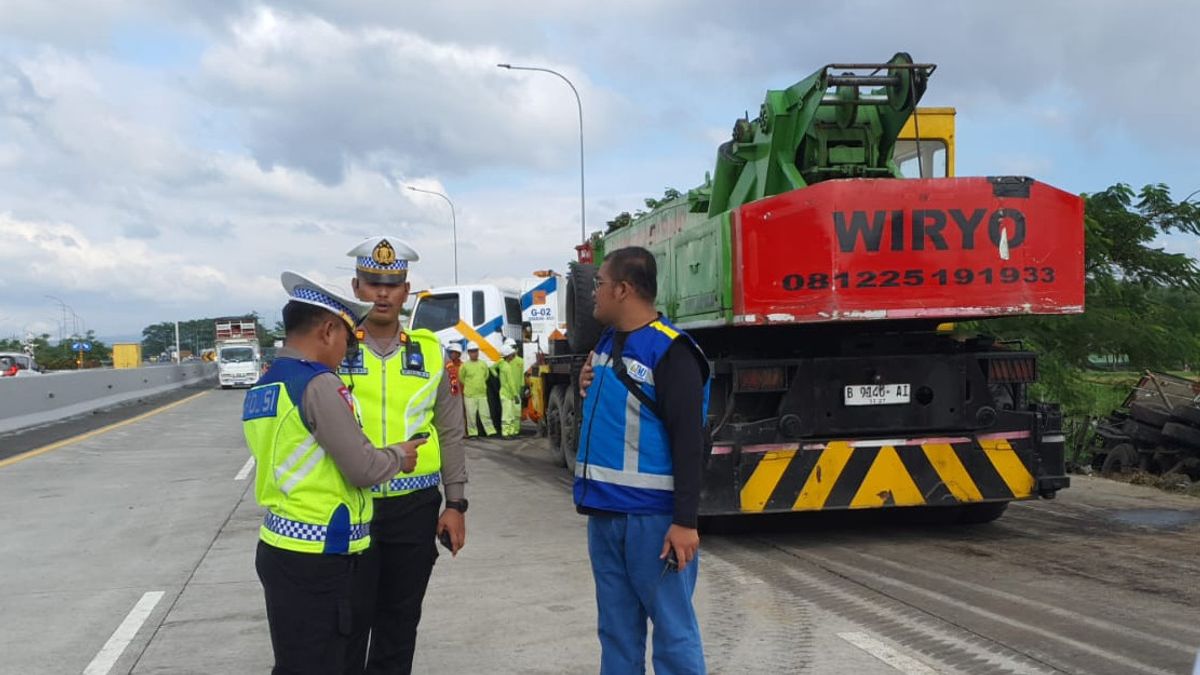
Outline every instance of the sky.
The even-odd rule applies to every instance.
[[[512,285],[535,269],[564,269],[580,234],[578,121],[574,98],[565,83],[550,75],[497,69],[497,62],[546,67],[564,73],[579,90],[584,114],[588,231],[669,186],[685,190],[700,183],[737,117],[757,109],[767,88],[784,88],[830,62],[885,61],[898,50],[938,65],[922,104],[956,106],[958,175],[1026,174],[1071,192],[1098,191],[1114,183],[1166,183],[1178,199],[1199,188],[1200,51],[1189,28],[1200,24],[1200,3],[1188,0],[1134,3],[1103,0],[886,2],[881,0],[719,2],[652,0],[401,3],[391,0],[256,2],[237,0],[0,0],[0,337],[60,331],[65,303],[69,324],[127,340],[149,323],[257,311],[272,323],[286,299],[277,278],[290,268],[347,292],[354,262],[343,254],[366,236],[383,235],[406,241],[421,253],[411,275],[416,288],[453,283],[450,212],[444,200],[404,189],[413,186],[449,194],[457,217],[460,281]],[[1161,243],[1171,250],[1200,255],[1195,238],[1167,237]]]

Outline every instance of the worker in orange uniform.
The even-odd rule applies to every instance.
[[[462,364],[462,356],[463,350],[462,345],[456,342],[449,342],[446,348],[448,359],[444,367],[450,380],[451,392],[453,396],[461,397],[463,389],[459,377],[459,370]]]

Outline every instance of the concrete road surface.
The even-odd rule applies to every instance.
[[[795,517],[716,524],[737,534],[705,534],[697,599],[711,673],[1189,673],[1200,639],[1200,501],[1097,479],[1078,479],[1057,501],[1014,505],[996,524],[971,528],[919,525],[894,518]],[[252,566],[260,511],[253,501],[251,476],[238,419],[242,395],[234,391],[211,391],[123,425],[21,460],[0,463],[0,673],[267,673],[271,660],[261,591]],[[415,671],[421,673],[586,673],[598,670],[594,599],[584,540],[584,518],[573,514],[566,476],[550,460],[539,438],[519,442],[472,442],[468,547],[458,557],[439,560],[427,599]]]

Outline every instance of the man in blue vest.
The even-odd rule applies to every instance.
[[[609,252],[595,279],[595,317],[607,326],[590,359],[573,493],[578,511],[589,516],[588,541],[597,595],[602,674],[644,673],[647,619],[653,623],[653,665],[658,674],[689,674],[706,672],[701,637],[691,598],[697,581],[699,538],[697,527],[709,374],[708,362],[695,342],[656,311],[657,274],[655,258],[647,249],[632,247]]]
[[[354,645],[365,640],[370,625],[367,599],[355,593],[362,556],[369,549],[373,502],[368,488],[400,472],[413,472],[422,440],[378,448],[367,439],[359,424],[354,399],[333,371],[349,349],[356,349],[355,326],[371,307],[340,296],[295,273],[285,272],[282,281],[290,299],[281,311],[287,339],[267,373],[246,395],[243,411],[244,436],[256,462],[255,497],[268,510],[259,531],[256,568],[263,587],[275,663],[272,673],[361,673],[364,665]]]

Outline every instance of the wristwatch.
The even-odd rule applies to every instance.
[[[447,509],[453,509],[465,514],[468,509],[468,500],[464,498],[460,500],[447,500],[445,504]]]

